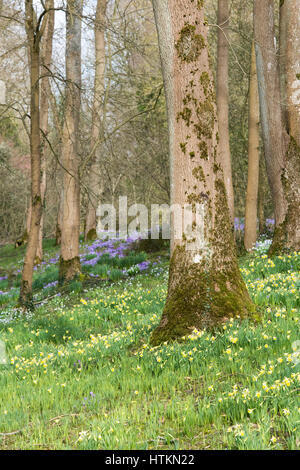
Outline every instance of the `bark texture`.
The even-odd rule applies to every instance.
[[[218,0],[218,35],[217,58],[217,105],[219,128],[219,151],[223,166],[225,186],[228,198],[228,202],[231,220],[234,224],[234,195],[232,179],[232,171],[229,134],[229,91],[228,72],[229,48],[228,44],[229,36],[229,0]]]
[[[54,0],[50,0],[47,5],[51,10],[47,13],[45,29],[41,45],[41,77],[40,112],[40,127],[42,132],[41,145],[41,197],[42,205],[44,208],[47,181],[46,180],[46,156],[48,127],[49,105],[48,100],[49,78],[49,74],[51,73],[52,49],[54,29]],[[39,236],[36,257],[36,264],[41,262],[43,258],[43,249],[42,245],[43,239],[43,212],[42,214],[40,223]]]
[[[180,338],[184,335],[192,332],[194,328],[199,329],[213,327],[222,323],[225,319],[238,315],[244,317],[255,314],[255,308],[251,301],[239,270],[233,237],[217,135],[218,131],[215,90],[209,63],[207,41],[207,27],[204,20],[203,1],[169,0],[153,0],[153,4],[158,34],[167,103],[171,168],[171,203],[182,207],[186,204],[194,211],[197,207],[200,217],[186,228],[182,238],[177,236],[173,218],[172,223],[171,258],[167,301],[160,324],[152,336],[152,344]]]
[[[81,30],[82,0],[70,0],[67,2],[66,21],[66,76],[65,109],[62,148],[63,165],[64,169],[63,182],[63,188],[61,242],[61,249],[59,279],[60,285],[75,278],[80,273],[79,250],[80,220],[80,194],[79,171],[79,127],[81,96]]]
[[[41,189],[41,165],[40,142],[40,115],[39,111],[40,101],[39,93],[40,89],[40,43],[42,34],[41,29],[37,30],[37,23],[32,0],[25,0],[25,10],[26,32],[29,45],[31,98],[30,105],[30,113],[31,117],[30,132],[31,170],[31,207],[30,226],[28,236],[28,242],[26,250],[20,290],[19,302],[21,306],[29,309],[33,308],[32,295],[32,290],[33,270],[38,242],[39,229],[42,212]]]
[[[254,42],[252,48],[250,78],[249,101],[249,120],[248,151],[248,178],[246,198],[245,223],[245,229],[244,244],[247,251],[252,250],[255,245],[257,237],[257,223],[258,201],[259,168],[259,107],[258,86],[256,68],[256,60]]]
[[[266,225],[265,222],[265,188],[264,169],[263,164],[264,160],[260,157],[259,174],[259,178],[258,199],[258,216],[259,230],[259,234],[264,234]]]
[[[62,208],[64,196],[63,195],[63,186],[60,192],[58,207],[57,216],[56,230],[55,237],[55,243],[57,246],[62,244],[61,243],[62,224],[63,222],[63,213]]]
[[[286,36],[284,42],[286,49],[282,51],[286,58],[285,61],[285,76],[287,104],[287,110],[288,132],[295,140],[300,147],[300,3],[296,0],[285,0],[282,5],[281,10],[281,16],[283,19],[283,23],[288,24],[284,30]]]
[[[281,47],[286,44],[285,70],[286,79],[281,81],[280,87],[279,63],[277,59],[274,26],[274,5],[272,0],[254,0],[254,23],[256,46],[256,55],[259,86],[260,110],[263,133],[266,167],[274,205],[275,221],[275,231],[272,244],[269,253],[270,257],[283,251],[300,250],[300,228],[299,224],[300,214],[300,149],[297,140],[297,129],[291,123],[299,113],[299,104],[295,98],[296,83],[291,87],[287,84],[290,76],[295,79],[295,71],[299,62],[298,49],[292,47],[292,43],[285,38],[281,38]],[[287,5],[290,17],[281,21],[286,23],[286,28],[281,27],[281,32],[286,31],[287,36],[294,35],[291,39],[297,42],[297,30],[299,36],[299,2],[291,0],[285,0],[281,7],[285,6],[281,13],[285,13]],[[282,83],[286,83],[287,115],[289,126],[287,129],[281,104],[283,100],[281,94]]]
[[[283,122],[281,108],[281,101],[279,73],[275,41],[274,17],[273,4],[273,0],[255,0],[254,5],[254,23],[257,69],[259,88],[260,110],[267,174],[271,190],[274,207],[275,221],[277,227],[284,221],[286,209],[282,180],[283,163],[287,145],[287,136],[283,136]]]
[[[103,111],[105,64],[105,25],[107,0],[97,0],[97,5],[94,31],[95,43],[95,67],[94,90],[94,98],[92,116],[92,124],[90,148],[92,159],[90,170],[89,198],[88,203],[85,224],[85,241],[97,238],[96,227],[96,211],[99,204],[102,191],[101,176],[101,147],[100,142],[103,137]]]

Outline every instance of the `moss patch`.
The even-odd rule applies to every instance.
[[[187,24],[181,29],[179,39],[175,45],[178,55],[182,61],[191,62],[196,61],[200,55],[203,48],[205,48],[205,41],[202,35],[196,34],[196,26]]]
[[[238,315],[242,318],[250,317],[260,319],[256,309],[250,298],[237,266],[231,271],[218,271],[213,267],[206,271],[202,263],[197,264],[186,262],[186,254],[181,248],[177,248],[172,257],[170,265],[170,276],[169,291],[161,322],[157,329],[152,333],[151,344],[156,345],[166,341],[177,340],[188,334],[195,328],[199,330],[216,328],[225,321]]]
[[[58,281],[60,286],[61,286],[69,282],[78,278],[81,272],[81,268],[80,261],[79,257],[74,257],[73,259],[69,260],[65,260],[64,261],[62,257],[60,257],[59,264],[59,277]]]
[[[179,112],[177,116],[177,123],[181,117],[185,122],[188,128],[190,125],[192,113],[191,109],[186,107],[182,110],[184,111]]]
[[[15,248],[17,248],[24,245],[28,242],[28,234],[26,230],[23,235],[15,241]]]
[[[90,229],[86,236],[86,241],[91,241],[97,239],[97,233],[95,228],[91,228],[93,229]]]
[[[198,250],[195,252],[187,250],[184,245],[178,246],[173,253],[170,263],[170,269],[168,295],[161,322],[157,329],[153,332],[151,340],[153,345],[157,345],[165,341],[176,340],[189,333],[196,327],[198,330],[216,328],[227,319],[234,317],[259,319],[259,314],[256,307],[251,300],[238,267],[236,250],[232,233],[226,194],[225,185],[220,173],[220,177],[215,180],[216,195],[215,206],[215,225],[208,234],[209,248],[211,254],[207,257],[207,252]],[[188,203],[203,202],[203,193],[199,194],[191,194],[188,198]],[[207,219],[204,226],[209,227],[211,218],[209,199],[205,194],[208,204]]]

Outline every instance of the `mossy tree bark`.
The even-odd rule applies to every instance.
[[[101,147],[100,142],[103,137],[103,111],[104,89],[105,67],[105,27],[107,0],[98,0],[97,4],[94,30],[95,44],[95,66],[94,89],[94,98],[92,114],[92,124],[90,148],[91,148],[91,160],[89,186],[90,190],[85,222],[85,240],[91,240],[97,238],[96,227],[96,211],[99,204],[102,191],[101,176],[101,160],[100,155]]]
[[[269,251],[270,256],[285,251],[300,250],[300,148],[297,139],[299,125],[300,81],[296,79],[299,66],[299,33],[300,29],[299,2],[291,0],[285,0],[281,7],[281,14],[290,13],[285,28],[281,27],[281,34],[285,31],[290,40],[281,37],[281,48],[286,47],[286,52],[281,49],[280,53],[285,55],[285,60],[283,65],[286,75],[286,80],[280,80],[279,66],[274,39],[275,35],[274,18],[274,5],[272,0],[254,0],[254,27],[255,33],[257,69],[259,86],[260,108],[267,173],[271,189],[275,216],[275,231],[272,244]],[[285,88],[286,82],[287,112],[283,112],[281,103],[285,98],[285,93],[281,94],[281,87]],[[291,122],[296,122],[296,127],[291,126]],[[286,119],[288,119],[288,129],[286,125]]]
[[[61,232],[61,249],[59,279],[61,284],[68,282],[76,277],[80,273],[79,250],[80,220],[80,192],[79,169],[79,127],[81,96],[81,30],[82,0],[70,0],[67,2],[66,19],[66,78],[65,109],[63,133],[62,147],[63,165],[64,170],[63,179],[62,223]]]
[[[259,105],[258,88],[256,68],[256,62],[254,42],[253,41],[252,48],[251,61],[250,78],[249,101],[249,116],[248,120],[249,124],[248,147],[248,178],[246,198],[245,225],[244,246],[247,251],[251,251],[255,245],[257,238],[258,187],[259,181]]]
[[[42,214],[41,187],[41,163],[40,140],[40,98],[39,94],[40,88],[40,43],[45,26],[46,14],[40,26],[39,26],[34,9],[32,0],[25,0],[25,19],[27,39],[29,44],[30,74],[31,93],[30,110],[30,141],[31,163],[31,207],[30,226],[28,236],[28,242],[26,250],[20,290],[19,302],[22,307],[29,308],[33,308],[32,295],[32,289],[33,271],[38,242],[39,227]]]
[[[229,82],[228,77],[229,55],[229,0],[218,0],[218,33],[217,56],[217,105],[219,128],[219,147],[220,157],[222,161],[225,185],[226,189],[231,220],[234,224],[234,195],[232,177],[232,171],[230,145],[229,132]]]
[[[158,34],[167,103],[171,168],[171,203],[181,206],[188,205],[193,211],[198,210],[200,215],[198,223],[193,223],[182,237],[178,237],[174,229],[174,217],[172,221],[171,259],[167,300],[160,324],[152,336],[152,343],[157,344],[169,340],[178,339],[195,328],[214,327],[230,317],[238,316],[243,317],[255,315],[255,309],[239,271],[231,224],[218,141],[218,128],[215,93],[212,74],[209,64],[207,40],[207,27],[204,20],[203,1],[169,0],[153,0],[153,4]]]

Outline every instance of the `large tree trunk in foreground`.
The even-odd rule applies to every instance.
[[[92,161],[90,171],[89,190],[90,190],[85,223],[85,240],[91,240],[97,238],[96,227],[96,211],[99,204],[102,191],[102,185],[100,180],[101,176],[101,166],[100,155],[101,147],[98,142],[103,136],[103,106],[105,63],[105,23],[107,0],[98,0],[97,3],[96,17],[94,30],[95,40],[95,68],[94,91],[94,98],[92,116],[91,145]]]
[[[207,27],[204,22],[203,2],[186,2],[186,0],[153,0],[154,11],[158,34],[167,103],[171,167],[171,202],[182,207],[186,204],[200,213],[198,223],[191,223],[181,238],[177,234],[173,216],[172,223],[171,258],[167,301],[160,324],[152,336],[152,343],[156,344],[181,337],[192,332],[194,328],[200,329],[217,325],[229,318],[238,315],[242,318],[254,314],[255,308],[251,301],[239,270],[231,225],[217,136],[218,129],[216,113],[216,101],[212,73],[209,66],[207,39]]]
[[[82,0],[69,0],[67,4],[66,21],[66,84],[65,107],[64,126],[63,131],[62,152],[64,172],[63,179],[63,201],[62,206],[63,214],[62,218],[61,249],[59,277],[60,285],[75,278],[80,272],[79,246],[80,226],[80,194],[79,171],[79,159],[78,155],[79,147],[79,128],[81,93],[81,24]]]
[[[269,251],[270,256],[286,250],[300,250],[300,150],[295,137],[290,129],[285,128],[281,102],[279,66],[276,54],[274,23],[274,6],[272,0],[254,0],[254,23],[256,47],[257,70],[259,85],[260,108],[264,145],[267,172],[274,204],[275,222],[275,230],[272,244]],[[289,35],[293,35],[294,41],[297,41],[297,27],[299,33],[299,2],[289,0],[290,22],[294,21],[293,26],[289,28]],[[298,49],[291,49],[292,45],[287,46],[286,66],[287,80],[291,72],[299,64]],[[288,109],[288,112],[299,109],[294,99]],[[294,96],[291,90],[287,86],[287,95]],[[287,96],[287,102],[291,102]]]
[[[223,168],[225,185],[228,198],[228,202],[231,220],[234,224],[234,195],[232,179],[232,171],[230,147],[229,132],[229,101],[228,78],[228,71],[229,49],[228,43],[229,33],[229,0],[218,0],[218,37],[217,60],[217,105],[219,128],[219,150]]]
[[[255,245],[257,238],[257,224],[258,194],[259,172],[259,106],[258,87],[256,69],[255,47],[253,42],[252,48],[250,78],[249,103],[249,124],[248,147],[248,179],[246,199],[245,222],[245,229],[244,244],[247,251],[252,250]]]
[[[40,188],[41,178],[40,132],[39,99],[39,81],[40,77],[39,72],[40,48],[40,31],[36,32],[36,20],[33,8],[32,0],[25,0],[26,30],[30,53],[30,78],[31,90],[30,113],[31,117],[30,138],[31,164],[31,209],[30,226],[21,283],[19,301],[20,305],[26,308],[33,308],[32,295],[33,270],[37,248],[39,229],[42,212],[42,205]]]
[[[44,206],[47,180],[46,182],[46,154],[47,144],[46,140],[48,132],[48,127],[49,105],[48,98],[49,80],[49,76],[52,58],[52,48],[54,29],[54,0],[49,0],[49,6],[52,10],[47,13],[47,21],[43,37],[41,49],[41,58],[42,66],[41,71],[42,75],[41,82],[40,111],[40,127],[42,132],[41,153],[41,196],[42,206]],[[43,249],[42,245],[43,239],[43,229],[44,217],[42,212],[39,232],[39,236],[36,257],[36,263],[40,263],[43,258]]]

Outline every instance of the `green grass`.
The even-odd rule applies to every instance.
[[[160,275],[149,274],[118,281],[111,285],[83,290],[82,285],[67,295],[53,298],[27,317],[6,305],[0,314],[0,339],[5,342],[9,365],[0,366],[0,449],[297,449],[300,443],[299,366],[291,345],[299,339],[299,281],[300,253],[269,260],[264,256],[251,256],[242,260],[241,269],[251,294],[264,313],[262,323],[255,325],[247,322],[229,321],[217,332],[194,332],[181,343],[165,344],[157,348],[151,348],[148,343],[151,332],[159,322],[167,292],[167,265]],[[108,268],[119,271],[116,263]]]
[[[96,253],[87,254],[88,247],[92,242],[87,244],[82,241],[80,248],[80,253],[84,256],[82,266],[82,275],[79,280],[62,289],[62,293],[75,291],[78,293],[88,286],[104,281],[117,281],[125,277],[127,272],[129,276],[140,274],[140,270],[138,264],[146,260],[147,256],[146,253],[140,252],[128,251],[123,257],[115,256],[111,256],[107,253],[103,253],[97,261],[95,265],[91,264],[85,264],[85,261],[90,261],[97,257]],[[0,246],[0,277],[6,276],[8,278],[0,280],[0,308],[12,307],[18,303],[19,290],[25,250],[24,246],[17,248],[13,245]],[[33,275],[33,287],[34,302],[38,303],[52,295],[58,291],[57,286],[59,274],[58,257],[59,259],[59,248],[55,244],[55,240],[43,240],[44,259],[43,263],[35,267]],[[117,241],[114,245],[116,247],[121,243]]]

